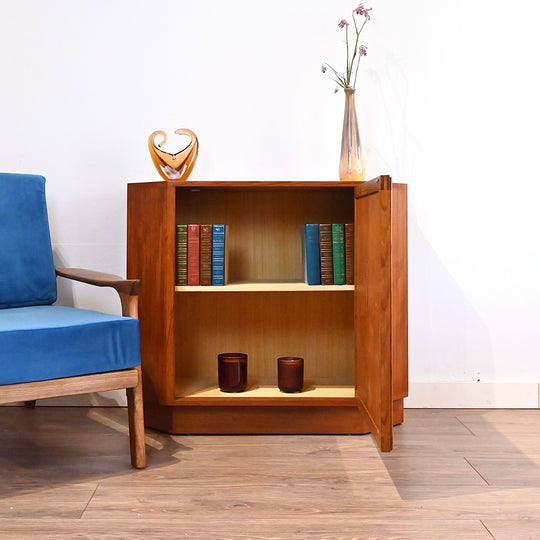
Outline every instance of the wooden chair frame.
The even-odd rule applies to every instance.
[[[141,366],[129,369],[49,380],[0,386],[0,405],[10,403],[25,402],[26,407],[34,407],[36,399],[42,399],[121,389],[126,389],[128,408],[131,462],[134,468],[144,468],[146,464],[146,455],[144,433],[144,423]],[[120,298],[123,316],[138,318],[138,294],[140,287],[140,280],[124,279],[118,276],[76,268],[57,268],[55,275],[100,287],[111,287],[116,290]]]

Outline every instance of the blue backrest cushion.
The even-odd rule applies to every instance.
[[[57,296],[56,282],[45,195],[45,177],[34,175],[0,173],[0,308],[20,307],[53,304]]]

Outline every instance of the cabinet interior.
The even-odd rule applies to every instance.
[[[301,225],[308,223],[352,223],[354,218],[354,189],[278,189],[237,188],[232,189],[211,187],[193,188],[177,188],[176,223],[221,223],[229,225],[228,236],[229,283],[286,281],[303,281],[301,238]]]
[[[176,295],[175,313],[176,357],[176,392],[181,394],[192,388],[195,378],[200,384],[199,390],[217,386],[217,354],[224,352],[242,352],[248,354],[248,379],[250,385],[267,385],[275,387],[277,383],[277,358],[281,356],[302,356],[305,360],[305,374],[306,388],[310,386],[354,386],[354,337],[353,292],[325,292],[314,294],[307,292],[193,293],[183,292]]]
[[[244,352],[248,354],[248,390],[243,396],[261,395],[261,387],[267,386],[271,396],[277,384],[277,357],[282,356],[302,356],[305,360],[305,389],[317,389],[335,386],[338,394],[347,386],[347,397],[354,396],[354,288],[333,291],[319,290],[314,286],[302,292],[280,290],[247,292],[228,292],[221,287],[219,291],[195,292],[184,290],[175,295],[176,375],[175,393],[178,398],[188,395],[208,395],[208,391],[217,388],[217,354],[224,352]],[[223,188],[207,187],[193,189],[177,188],[176,223],[225,223],[228,227],[229,283],[288,282],[303,282],[301,228],[304,223],[351,223],[354,218],[354,189],[289,189]]]

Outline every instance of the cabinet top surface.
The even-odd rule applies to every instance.
[[[262,189],[280,187],[284,188],[293,187],[316,187],[324,188],[331,187],[354,187],[360,184],[357,182],[326,181],[187,181],[183,182],[169,181],[153,181],[151,182],[130,182],[129,185],[144,184],[161,185],[169,187],[182,188],[218,187],[250,187]]]
[[[131,182],[127,185],[162,185],[163,189],[172,188],[194,189],[207,188],[237,188],[270,189],[301,189],[334,188],[338,189],[359,187],[366,182],[319,181],[186,181],[182,182],[170,181],[153,181],[151,182]]]

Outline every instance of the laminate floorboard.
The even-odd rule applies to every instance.
[[[126,410],[121,408],[1,407],[0,412],[0,540],[52,539],[149,540],[186,538],[201,539],[372,539],[480,539],[515,540],[540,538],[540,410],[405,410],[405,423],[395,428],[394,452],[381,454],[370,436],[301,435],[297,436],[172,436],[147,429],[148,469],[138,470],[130,468]]]

